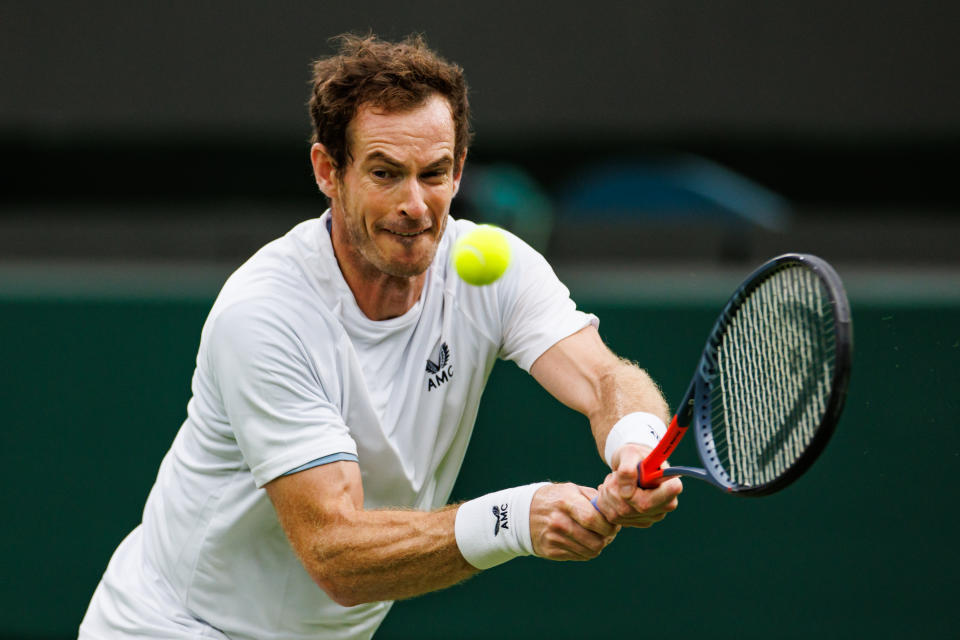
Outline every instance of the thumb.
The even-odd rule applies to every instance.
[[[629,499],[634,493],[638,485],[639,473],[638,468],[644,456],[649,453],[649,447],[628,443],[619,449],[616,471],[614,475],[619,495],[625,499]]]
[[[586,499],[591,501],[599,496],[599,491],[590,487],[583,486],[577,485],[580,492]]]
[[[638,479],[638,468],[639,460],[634,461],[633,456],[622,456],[619,466],[615,474],[615,479],[618,489],[619,494],[623,499],[628,499],[633,495],[636,490]]]

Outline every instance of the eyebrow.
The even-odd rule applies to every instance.
[[[380,161],[395,167],[402,167],[401,163],[381,151],[377,151],[370,154],[365,158],[366,162]]]
[[[374,151],[366,157],[366,162],[370,162],[379,161],[397,168],[403,168],[403,164],[381,151]],[[430,170],[442,168],[446,168],[453,165],[453,159],[449,156],[445,156],[432,162],[423,169]]]
[[[426,168],[426,170],[439,169],[443,168],[444,169],[453,165],[453,159],[449,156],[445,156],[429,164]]]

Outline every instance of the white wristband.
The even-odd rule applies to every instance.
[[[623,444],[634,443],[655,447],[666,432],[666,427],[661,419],[654,414],[643,412],[634,412],[624,416],[616,423],[607,436],[604,451],[604,457],[608,465],[613,468],[612,462],[613,456]]]
[[[508,489],[488,494],[462,504],[458,510],[455,523],[455,535],[457,544],[462,555],[471,565],[479,569],[487,569],[505,562],[515,557],[533,554],[533,550],[529,523],[532,498],[537,489],[549,483],[542,482]]]

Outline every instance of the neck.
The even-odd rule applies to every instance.
[[[365,315],[372,320],[385,320],[403,315],[415,305],[421,294],[425,280],[425,274],[410,278],[389,276],[382,274],[375,279],[351,276],[348,269],[344,269],[343,263],[338,259],[345,279],[353,294],[358,306]]]
[[[426,278],[426,272],[410,277],[386,275],[371,265],[342,237],[334,223],[331,235],[334,252],[339,268],[361,311],[372,320],[385,320],[403,315],[415,305],[421,294]]]

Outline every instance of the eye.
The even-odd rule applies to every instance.
[[[435,182],[440,181],[444,179],[446,175],[446,171],[443,169],[437,169],[424,172],[421,176],[425,181]]]
[[[379,168],[371,170],[371,175],[375,178],[381,180],[385,180],[391,178],[391,173],[386,169]]]

